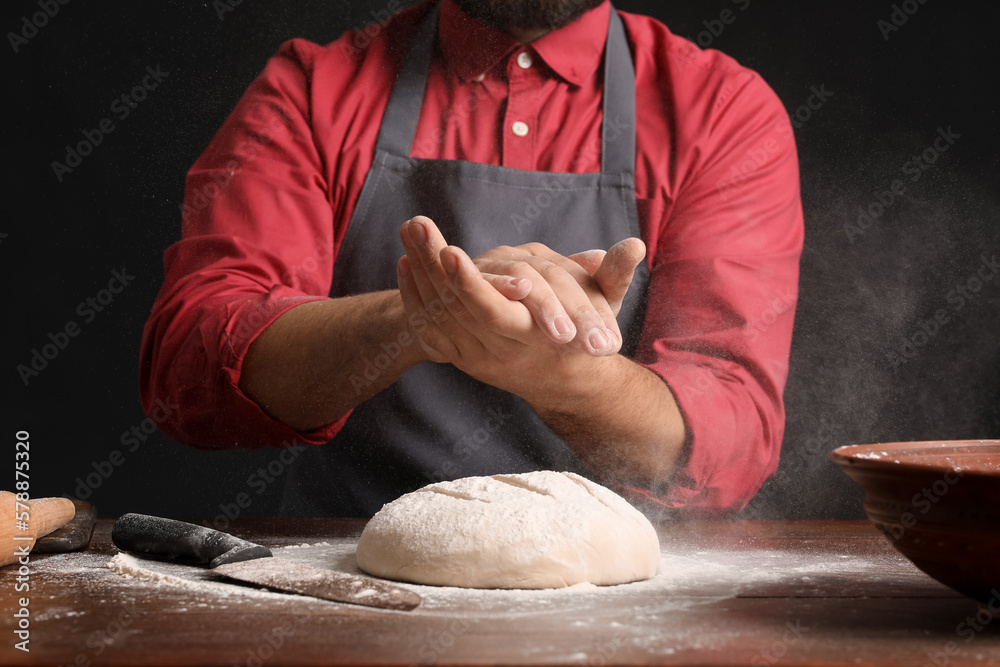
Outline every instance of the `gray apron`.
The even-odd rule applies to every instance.
[[[538,241],[564,255],[595,248],[605,249],[628,236],[640,236],[634,188],[635,140],[635,94],[634,71],[621,19],[612,8],[605,54],[601,172],[581,174],[538,172],[456,160],[410,158],[437,31],[437,6],[422,21],[388,103],[379,132],[374,159],[343,242],[336,255],[331,298],[396,288],[396,262],[405,253],[397,235],[400,224],[418,214],[427,215],[438,225],[448,243],[459,246],[473,257],[495,247]],[[432,482],[468,476],[523,472],[542,469],[569,470],[592,476],[568,446],[550,430],[521,398],[471,378],[451,365],[424,362],[407,371],[398,381],[355,409],[340,433],[327,445],[307,449],[287,473],[282,512],[300,515],[371,517],[385,503]],[[642,325],[649,273],[645,262],[641,263],[618,318],[624,341],[622,353],[633,357]],[[625,130],[611,135],[607,128],[612,124]]]

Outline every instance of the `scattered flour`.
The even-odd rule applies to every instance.
[[[314,547],[327,546],[332,546],[329,542],[321,541],[322,542],[314,543],[304,542],[299,544],[287,545],[283,545],[280,549],[297,549]]]
[[[696,549],[663,543],[658,574],[650,580],[613,586],[597,586],[585,583],[558,589],[474,589],[457,587],[399,584],[423,597],[420,608],[410,612],[368,609],[374,613],[397,613],[471,619],[507,619],[558,615],[595,628],[612,620],[628,626],[706,605],[763,590],[771,583],[800,587],[807,596],[810,590],[828,590],[860,575],[879,580],[887,570],[914,569],[902,556],[893,555],[875,559],[865,555],[762,548],[748,549],[742,545]],[[294,606],[296,610],[320,609],[337,603],[234,584],[217,578],[210,570],[160,561],[143,559],[122,553],[108,561],[105,555],[100,563],[107,576],[121,576],[135,582],[134,595],[148,595],[149,586],[167,586],[190,598],[183,601],[186,605],[213,608],[250,603],[270,607],[277,604]],[[364,575],[356,563],[357,538],[346,538],[271,548],[277,558],[336,571]],[[82,570],[77,562],[65,557],[61,565],[75,571]],[[81,559],[87,554],[66,554]]]
[[[158,585],[182,587],[196,593],[210,593],[223,597],[239,595],[282,601],[290,599],[288,595],[269,591],[265,589],[215,581],[211,571],[189,566],[139,558],[121,551],[105,564],[108,569],[127,578],[140,580]]]

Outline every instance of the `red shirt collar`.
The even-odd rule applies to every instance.
[[[456,72],[463,81],[468,82],[489,71],[513,52],[525,47],[517,40],[465,15],[452,0],[442,0],[439,24],[439,37],[446,66]],[[605,1],[570,24],[547,34],[528,45],[545,63],[553,71],[571,84],[580,85],[595,72],[601,62],[607,34],[611,2]]]

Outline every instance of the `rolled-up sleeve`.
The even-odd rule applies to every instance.
[[[689,437],[673,482],[660,490],[632,489],[651,501],[666,507],[708,511],[741,510],[776,468],[784,429],[783,391],[787,375],[803,236],[798,161],[789,117],[775,94],[757,75],[745,70],[724,84],[736,92],[717,92],[703,118],[703,135],[682,148],[687,157],[679,190],[656,244],[645,327],[640,345],[640,362],[659,375],[670,388],[683,414]]]
[[[287,42],[253,83],[187,176],[182,214],[182,239],[167,249],[164,258],[165,279],[144,330],[140,363],[140,398],[148,414],[159,401],[173,408],[158,426],[177,441],[208,449],[327,443],[347,418],[314,432],[301,433],[270,417],[239,389],[242,362],[251,343],[273,320],[297,304],[327,298],[333,267],[333,212],[322,165],[309,122],[309,69],[316,46],[304,41]]]

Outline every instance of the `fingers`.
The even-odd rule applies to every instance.
[[[400,238],[407,253],[399,262],[397,270],[401,296],[410,317],[425,323],[421,331],[412,325],[430,358],[435,361],[454,360],[479,348],[482,343],[463,324],[473,320],[471,314],[467,312],[449,284],[439,257],[440,252],[446,245],[442,235],[431,220],[422,216],[418,216],[403,224],[400,230]]]
[[[523,304],[511,300],[495,289],[463,250],[449,245],[441,253],[441,262],[462,308],[478,323],[484,326],[490,331],[505,337],[524,342],[529,342],[538,334],[534,332],[534,324],[531,314]],[[530,285],[527,280],[520,279],[517,283]],[[454,313],[458,308],[449,303],[449,307]]]
[[[531,282],[531,292],[520,301],[528,308],[539,328],[558,344],[576,340],[583,349],[592,355],[599,356],[615,353],[620,348],[621,338],[612,312],[596,284],[584,270],[574,262],[551,251],[545,254],[552,260],[538,255],[525,254],[522,249],[502,248],[478,259],[476,263],[480,270],[522,278]]]
[[[598,350],[592,344],[588,352],[599,356],[617,353],[621,346],[622,339],[616,316],[617,310],[613,310],[596,282],[590,274],[593,270],[597,270],[607,253],[600,249],[585,251],[570,257],[565,257],[540,243],[530,243],[520,247],[537,257],[547,259],[563,269],[574,278],[589,300],[590,304],[603,322],[610,345],[602,350]]]
[[[415,280],[408,256],[402,256],[397,263],[397,277],[399,290],[403,304],[408,316],[408,320],[415,336],[420,344],[423,351],[429,360],[440,363],[448,360],[447,352],[454,349],[446,347],[448,343],[447,339],[434,320],[431,309],[425,306]],[[438,307],[444,309],[442,304],[438,303]]]
[[[531,314],[540,329],[555,342],[568,343],[576,337],[578,329],[568,309],[573,307],[573,302],[566,303],[557,295],[549,277],[544,276],[536,267],[529,263],[518,260],[498,260],[479,267],[481,270],[508,275],[531,284],[531,291],[521,301]]]
[[[506,298],[512,301],[519,301],[526,297],[530,292],[532,287],[530,280],[517,278],[489,273],[481,273],[483,279],[487,281],[490,285]]]
[[[634,272],[639,263],[643,261],[646,251],[645,245],[640,239],[632,237],[623,240],[611,247],[604,257],[596,271],[592,274],[616,316],[620,310],[622,302],[634,277]]]
[[[406,298],[404,304],[409,312],[424,313],[433,325],[423,337],[424,342],[453,359],[472,353],[499,335],[523,341],[536,337],[528,310],[517,300],[529,295],[532,286],[530,282],[504,275],[483,276],[472,264],[465,253],[456,248],[449,248],[434,223],[426,217],[418,216],[403,224],[400,230],[400,237],[407,252],[398,267],[401,294]],[[462,257],[472,270],[460,271]],[[461,298],[456,293],[455,284],[461,278]],[[491,325],[487,331],[478,325],[483,320]],[[409,292],[403,294],[404,286]]]
[[[439,256],[440,252],[447,244],[434,223],[430,219],[423,216],[417,216],[402,225],[400,229],[400,238],[410,262],[410,266],[414,269],[423,266],[427,276],[422,275],[420,271],[414,271],[414,277],[418,287],[426,287],[421,292],[423,296],[427,296],[426,286],[431,285],[435,290],[439,290],[446,284],[446,277],[440,263]]]
[[[435,225],[427,218],[418,216],[404,223],[400,230],[400,238],[406,251],[407,263],[399,268],[409,268],[408,275],[418,293],[422,306],[426,308],[436,302],[441,302],[447,295],[444,290],[447,280],[438,258],[438,253],[446,245]],[[446,309],[435,309],[431,316],[440,324],[446,314]]]
[[[596,249],[573,254],[567,258],[572,260],[582,267],[588,274],[593,275],[599,267],[607,253],[607,252],[601,249]]]

